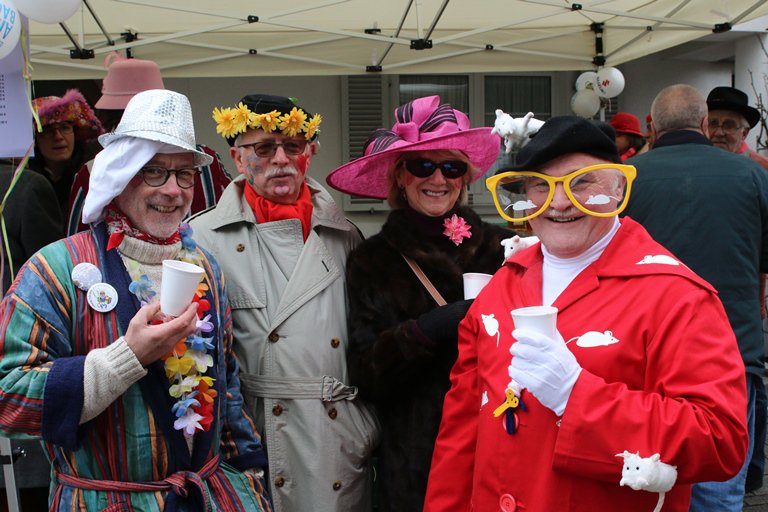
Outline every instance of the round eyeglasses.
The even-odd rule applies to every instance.
[[[166,184],[171,174],[175,175],[177,185],[183,189],[188,189],[194,186],[197,177],[200,173],[199,169],[195,168],[169,169],[153,166],[147,166],[140,170],[141,175],[144,182],[151,187],[160,187]]]
[[[420,178],[429,178],[438,168],[446,179],[456,179],[461,177],[466,174],[468,167],[467,163],[459,160],[451,161],[435,162],[431,160],[422,158],[418,159],[412,159],[404,160],[404,166],[409,173]]]
[[[257,156],[264,158],[272,158],[276,153],[278,147],[282,147],[286,155],[295,156],[302,154],[305,150],[307,144],[307,140],[298,139],[294,140],[287,140],[281,143],[277,143],[273,141],[269,141],[249,143],[238,145],[238,148],[252,148]]]
[[[43,126],[40,135],[47,137],[53,137],[57,132],[62,135],[69,135],[73,133],[74,129],[73,125],[68,122],[62,122],[60,123],[55,123]]]
[[[555,177],[536,172],[522,171],[511,171],[498,174],[487,179],[486,186],[492,193],[497,210],[504,219],[510,222],[523,222],[538,216],[549,207],[554,197],[557,184],[561,183],[567,196],[576,208],[589,215],[599,217],[610,217],[615,216],[625,209],[630,195],[632,183],[636,176],[635,166],[620,164],[599,164],[582,168],[560,177]]]
[[[732,119],[723,120],[722,125],[718,119],[709,118],[708,125],[710,135],[720,129],[727,134],[732,134],[741,129],[745,127],[740,123]]]

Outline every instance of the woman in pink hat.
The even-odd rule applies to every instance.
[[[644,153],[650,149],[644,133],[641,131],[640,122],[638,118],[632,114],[625,112],[617,112],[611,120],[609,124],[614,127],[616,134],[616,144],[623,161],[633,156]]]
[[[50,96],[33,99],[42,127],[42,132],[35,132],[35,155],[29,162],[29,168],[43,174],[51,183],[56,193],[61,213],[60,221],[61,225],[68,211],[68,199],[74,175],[82,164],[92,156],[87,154],[85,143],[103,133],[102,125],[81,93],[75,89],[70,89],[62,97]],[[60,236],[65,236],[63,230]]]
[[[515,233],[481,221],[479,215],[463,204],[467,185],[478,178],[494,163],[500,150],[500,139],[487,128],[470,129],[467,116],[432,96],[417,99],[396,109],[393,129],[378,129],[368,139],[364,156],[334,170],[327,179],[330,186],[349,194],[388,200],[392,210],[380,233],[365,241],[350,254],[347,261],[350,339],[348,353],[351,384],[358,386],[360,396],[376,404],[382,426],[382,440],[379,455],[379,510],[405,512],[422,510],[434,442],[437,435],[444,396],[450,385],[448,375],[457,353],[458,325],[472,301],[463,300],[462,273],[471,272],[494,274],[504,260],[500,241]],[[427,290],[432,285],[437,293]]]

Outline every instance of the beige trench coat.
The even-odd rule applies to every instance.
[[[347,330],[344,270],[347,253],[362,240],[355,226],[347,221],[326,190],[314,180],[307,178],[313,201],[312,229],[305,244],[299,220],[295,219],[256,224],[253,212],[243,197],[244,177],[240,176],[228,186],[216,207],[200,214],[191,220],[195,240],[215,256],[223,270],[233,315],[235,351],[240,359],[242,391],[264,438],[268,459],[271,494],[276,512],[334,511],[370,511],[372,502],[370,456],[379,439],[378,423],[374,415],[356,396],[356,389],[347,385],[348,379],[346,362]]]

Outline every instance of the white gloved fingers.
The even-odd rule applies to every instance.
[[[513,357],[511,365],[516,372],[523,372],[534,373],[544,381],[556,381],[571,368],[570,361],[563,361],[562,359],[538,350],[532,347],[526,347],[524,346],[519,349],[520,355]],[[511,375],[514,379],[516,375]]]
[[[530,391],[539,401],[543,405],[558,414],[562,415],[572,390],[581,371],[581,367],[573,354],[565,344],[559,332],[554,337],[529,329],[514,329],[512,334],[518,340],[509,347],[513,358],[508,369],[510,377]]]
[[[540,348],[547,348],[545,347],[564,345],[564,340],[559,331],[555,331],[555,337],[553,338],[543,333],[527,328],[513,329],[512,335],[515,339],[526,344]]]
[[[517,341],[519,342],[513,344],[510,348],[510,352],[514,359],[512,360],[520,358],[533,359],[543,350],[546,348],[540,346],[536,346],[522,341]]]

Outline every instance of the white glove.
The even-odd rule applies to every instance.
[[[504,248],[504,258],[505,260],[515,254],[531,246],[540,241],[538,237],[532,236],[522,238],[516,235],[516,236],[507,239],[501,240],[501,244]]]
[[[541,404],[555,412],[559,417],[563,414],[569,397],[582,369],[574,356],[565,344],[561,334],[556,331],[557,335],[554,339],[544,334],[528,329],[515,329],[511,335],[518,341],[511,346],[510,351],[513,357],[509,372],[511,377],[521,385],[526,388],[538,399]]]

